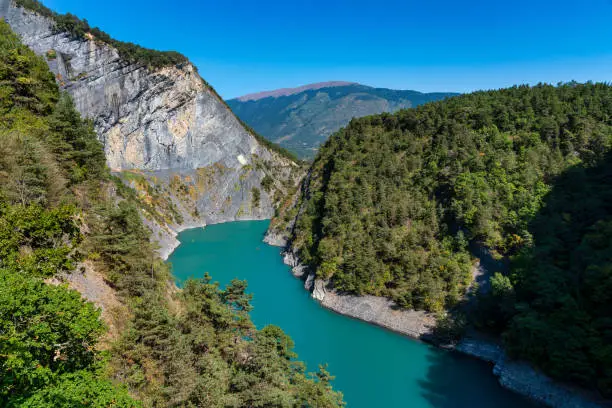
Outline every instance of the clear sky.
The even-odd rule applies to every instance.
[[[505,87],[513,84],[577,80],[612,81],[612,0],[462,0],[285,0],[103,0],[43,0],[44,4],[58,11],[76,14],[120,40],[135,42],[151,48],[177,50],[188,56],[198,67],[202,75],[225,98],[266,90],[331,80],[353,81],[379,87],[428,91],[466,91]]]

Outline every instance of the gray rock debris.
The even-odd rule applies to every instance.
[[[6,17],[8,14],[10,2],[9,0],[0,0],[0,19],[2,18],[6,18]]]
[[[499,345],[478,339],[466,338],[454,347],[456,351],[475,357],[494,364],[493,373],[498,377],[500,384],[504,387],[550,407],[563,408],[594,408],[602,406],[591,400],[593,396],[585,395],[584,391],[557,382],[535,369],[525,362],[510,360]]]
[[[311,293],[312,297],[319,302],[322,306],[340,314],[365,321],[414,338],[421,338],[432,334],[436,322],[433,314],[420,311],[398,309],[391,300],[385,298],[373,296],[358,296],[342,294],[328,288],[328,283],[321,279],[317,279],[315,273],[306,266],[300,263],[298,256],[289,248],[284,254],[283,262],[292,268],[292,273],[296,278],[305,279],[304,288]]]
[[[315,282],[312,296],[320,301],[321,305],[340,314],[348,316],[368,322],[411,337],[418,339],[432,334],[436,322],[434,316],[428,312],[401,309],[397,308],[391,300],[371,295],[359,296],[340,294],[334,291],[327,290],[323,281],[318,278]]]

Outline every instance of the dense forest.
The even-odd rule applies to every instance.
[[[555,180],[553,190],[546,198],[542,209],[529,224],[535,245],[524,248],[515,258],[511,283],[515,288],[505,285],[505,290],[501,292],[501,299],[514,299],[515,308],[498,320],[510,322],[504,334],[507,346],[512,353],[535,361],[555,376],[572,379],[587,385],[595,385],[607,395],[612,395],[612,155],[608,155],[594,166],[575,166]]]
[[[469,247],[487,247],[497,258],[512,258],[512,273],[493,275],[490,292],[482,295],[480,312],[476,314],[481,327],[504,334],[510,353],[533,360],[552,375],[590,385],[597,383],[602,392],[612,393],[612,296],[611,205],[611,161],[606,155],[612,145],[612,85],[567,83],[558,85],[523,86],[461,96],[407,110],[354,120],[322,146],[304,189],[304,197],[293,240],[302,260],[339,291],[387,296],[403,307],[439,311],[459,303],[471,281],[474,262]]]
[[[61,94],[44,60],[23,46],[4,21],[0,22],[0,405],[10,407],[134,407],[138,406],[275,407],[307,406],[328,407],[342,406],[342,396],[330,388],[331,375],[322,366],[316,374],[306,374],[303,364],[296,361],[291,339],[274,325],[257,330],[249,319],[250,301],[245,282],[235,281],[223,289],[209,279],[188,282],[182,291],[173,290],[169,269],[155,254],[148,233],[141,221],[134,192],[109,174],[102,149],[90,122],[81,119],[69,96]],[[83,273],[84,268],[93,268],[111,288],[122,305],[108,321],[101,320],[101,311],[62,281],[65,276]],[[114,337],[108,333],[109,324],[120,328]]]

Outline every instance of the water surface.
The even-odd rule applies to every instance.
[[[179,283],[190,277],[200,278],[207,272],[223,286],[235,278],[248,280],[250,293],[254,295],[252,317],[255,324],[260,328],[268,324],[278,325],[294,339],[299,359],[306,363],[310,371],[316,370],[319,364],[328,363],[330,372],[336,376],[334,387],[342,392],[349,407],[374,407],[449,408],[478,407],[505,408],[531,406],[526,400],[500,387],[491,373],[490,365],[471,358],[442,350],[371,325],[336,314],[318,305],[302,287],[302,282],[292,276],[289,269],[282,261],[279,248],[269,246],[261,241],[269,224],[268,220],[220,224],[186,231],[178,235],[182,245],[170,256],[174,274]]]

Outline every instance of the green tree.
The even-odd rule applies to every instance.
[[[0,271],[0,335],[3,339],[0,343],[0,370],[3,374],[0,381],[0,396],[5,400],[27,394],[53,381],[57,376],[86,368],[96,360],[95,345],[105,328],[99,319],[99,312],[90,304],[84,302],[78,293],[65,288],[47,285],[39,280],[26,277],[5,269]]]
[[[51,386],[38,390],[25,400],[19,403],[19,406],[25,408],[76,408],[80,407],[111,408],[129,408],[140,407],[141,404],[133,400],[125,389],[116,387],[112,383],[107,380],[100,379],[96,374],[86,371],[80,371],[73,373],[64,375],[60,377],[56,383]]]

